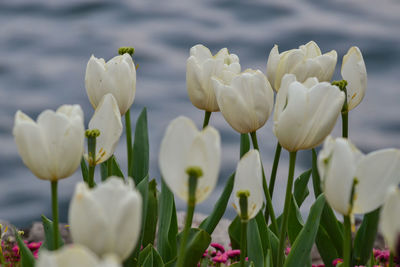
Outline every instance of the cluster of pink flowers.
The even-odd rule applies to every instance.
[[[13,242],[8,242],[2,241],[1,243],[1,247],[2,255],[4,260],[8,265],[6,266],[13,266],[20,261],[20,250],[17,244]],[[24,241],[24,242],[31,251],[36,259],[38,256],[39,248],[41,247],[42,243],[43,242],[29,242],[25,240]]]
[[[223,263],[226,267],[240,260],[240,250],[236,249],[225,250],[224,246],[218,243],[210,243],[210,248],[205,251],[203,255],[202,259],[198,266],[204,261],[208,261],[208,266],[219,266]]]

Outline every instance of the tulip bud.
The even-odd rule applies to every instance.
[[[367,85],[367,74],[365,65],[362,54],[358,47],[351,47],[343,58],[343,61],[341,71],[342,78],[348,82],[346,87],[347,93],[347,99],[348,111],[354,108],[361,102],[364,97]]]
[[[328,137],[325,142],[323,147],[318,156],[318,169],[322,183],[322,189],[328,202],[332,208],[344,215],[357,214],[364,214],[374,210],[383,204],[387,190],[391,186],[400,183],[400,150],[392,149],[387,149],[375,151],[366,155],[362,154],[348,139],[340,138],[335,139]]]
[[[38,260],[35,266],[38,267],[72,267],[70,266],[79,267],[121,267],[115,255],[109,254],[105,258],[101,260],[91,251],[85,247],[77,244],[73,244],[75,245],[66,246],[59,250],[55,251],[40,250]]]
[[[400,255],[400,217],[399,219],[400,211],[400,191],[398,186],[394,186],[389,189],[387,193],[385,202],[382,209],[380,217],[381,218],[380,227],[382,233],[390,250],[398,256]]]
[[[207,198],[214,188],[217,182],[220,165],[221,155],[221,147],[219,134],[213,127],[209,126],[199,132],[192,121],[186,117],[180,116],[170,123],[163,138],[160,148],[159,163],[161,173],[164,180],[173,193],[177,194],[182,200],[188,201],[188,195],[189,175],[186,171],[193,171],[196,176],[203,174],[197,181],[195,196],[195,203],[199,203]]]
[[[212,112],[219,111],[219,109],[211,80],[213,76],[228,82],[232,79],[234,74],[240,73],[240,69],[239,58],[234,54],[230,54],[226,48],[221,49],[214,57],[208,48],[202,45],[195,45],[190,50],[190,56],[187,61],[187,67],[186,78],[188,94],[193,105],[200,109]]]
[[[135,189],[131,177],[126,185],[120,177],[113,176],[93,189],[89,189],[85,183],[79,183],[76,187],[74,195],[70,205],[69,214],[69,219],[71,235],[74,242],[88,247],[99,256],[101,256],[111,253],[118,255],[121,261],[127,258],[137,243],[141,228],[142,208],[142,198],[139,192]]]
[[[262,208],[264,196],[263,194],[262,175],[261,163],[259,153],[257,150],[249,150],[241,159],[238,164],[237,169],[235,175],[234,186],[233,191],[235,195],[234,202],[234,207],[236,211],[240,217],[245,217],[249,220],[255,217],[261,208]],[[240,196],[242,195],[247,197],[247,208],[241,208],[240,201]],[[245,216],[245,214],[241,214],[243,210],[247,211]]]
[[[282,77],[286,74],[295,74],[297,81],[302,82],[306,81],[309,77],[315,77],[320,81],[330,81],[334,72],[337,60],[337,54],[335,50],[333,50],[328,53],[322,54],[320,49],[314,41],[311,41],[305,45],[301,45],[298,49],[294,49],[279,53],[277,44],[273,47],[269,55],[266,73],[269,80],[275,91],[280,90]]]
[[[274,126],[273,130],[281,145],[290,152],[301,150],[310,149],[319,145],[332,130],[341,111],[346,96],[337,87],[325,82],[320,82],[315,78],[309,78],[303,83],[296,82],[296,77],[292,74],[288,74],[283,77],[281,87],[277,94],[274,115]]]
[[[54,181],[71,176],[79,166],[83,152],[84,146],[84,136],[83,111],[79,105],[63,105],[55,112],[50,110],[46,110],[41,113],[36,122],[21,111],[16,112],[13,132],[19,153],[24,163],[38,178],[46,180]]]
[[[215,77],[212,78],[218,104],[222,114],[228,123],[237,131],[241,133],[247,133],[254,132],[264,125],[272,111],[274,98],[273,90],[265,76],[261,71],[248,69],[245,72],[235,75],[231,81],[227,83]]]
[[[115,98],[118,104],[119,110],[121,115],[125,114],[126,112],[131,106],[134,100],[136,89],[136,68],[131,56],[126,53],[125,54],[117,56],[106,63],[103,58],[98,59],[92,55],[87,65],[85,79],[86,90],[90,101],[94,109],[96,109],[104,95],[111,93]]]

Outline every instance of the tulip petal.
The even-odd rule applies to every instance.
[[[301,50],[302,50],[305,55],[305,57],[309,58],[313,58],[317,57],[321,55],[321,51],[319,47],[314,41],[311,41],[304,45],[302,45],[298,48]]]
[[[210,50],[206,47],[203,45],[199,44],[194,46],[190,49],[190,56],[193,56],[197,60],[199,64],[203,64],[207,59],[212,58],[212,54]]]
[[[117,102],[112,94],[106,94],[103,98],[99,104],[92,118],[89,123],[89,129],[98,129],[100,132],[100,136],[97,137],[96,142],[96,164],[99,164],[107,160],[114,152],[117,144],[122,133],[122,126],[121,117],[118,106]]]
[[[356,194],[354,204],[353,212],[357,214],[358,213],[364,214],[374,210],[383,204],[388,188],[391,186],[399,184],[400,180],[400,151],[395,149],[385,149],[383,150],[376,151],[366,155],[359,163],[355,175],[358,180],[355,193]]]
[[[279,88],[274,87],[275,83],[276,71],[279,64],[280,58],[278,47],[276,44],[275,44],[273,48],[271,50],[267,61],[266,74],[269,81],[273,87],[275,91],[278,91]]]
[[[74,244],[60,249],[61,250],[53,251],[41,250],[39,256],[38,260],[36,264],[37,267],[50,267],[48,266],[57,267],[66,267],[70,266],[79,267],[93,267],[98,266],[98,260],[96,255],[84,246]]]
[[[395,253],[398,248],[399,244],[398,245],[400,233],[400,221],[399,217],[400,211],[400,192],[398,186],[394,186],[389,189],[387,193],[385,202],[382,209],[380,217],[380,228],[383,235],[391,251]]]

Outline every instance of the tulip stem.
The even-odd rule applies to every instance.
[[[273,197],[273,193],[275,184],[277,171],[279,163],[282,147],[279,142],[277,142],[274,159],[273,163],[273,167],[271,173],[269,187],[270,194],[271,198]]]
[[[128,176],[133,177],[132,160],[132,136],[131,123],[130,114],[130,110],[129,108],[125,114],[125,118],[126,134],[127,155],[128,167]]]
[[[288,175],[288,179],[286,191],[284,208],[281,229],[280,234],[277,265],[279,267],[283,266],[284,262],[284,252],[286,241],[286,235],[288,222],[289,212],[289,208],[291,203],[292,195],[292,190],[294,178],[294,174],[296,158],[296,153],[298,152],[294,151],[296,152],[290,152],[289,171]]]
[[[351,221],[350,216],[346,215],[348,216],[344,216],[344,233],[343,254],[344,252],[343,259],[343,267],[351,267],[351,258],[352,240],[351,225]]]
[[[389,261],[389,267],[394,267],[395,266],[394,263],[394,255],[392,251],[390,252]]]
[[[240,265],[241,267],[245,267],[245,261],[247,249],[247,220],[241,220],[241,236],[240,255]]]
[[[96,139],[100,134],[100,132],[96,129],[92,129],[94,130],[87,130],[85,134],[88,140],[88,161],[89,165],[88,176],[88,184],[89,188],[93,188],[94,186],[94,175],[96,163]]]
[[[348,138],[348,112],[344,112],[344,114],[342,111],[342,137],[344,138]]]
[[[197,179],[202,175],[199,175],[195,173],[189,173],[189,183],[188,202],[187,213],[185,221],[185,225],[183,231],[183,235],[180,244],[178,258],[177,267],[184,267],[185,251],[186,246],[190,230],[192,223],[195,207],[196,201],[196,196],[195,196],[197,184]]]
[[[212,112],[208,111],[205,111],[205,114],[203,124],[203,130],[207,125],[208,127],[208,125]]]
[[[263,166],[262,161],[261,162],[262,170],[264,194],[266,199],[266,204],[267,206],[265,212],[265,218],[267,225],[269,216],[271,217],[272,228],[273,232],[277,233],[280,231],[279,230],[274,211],[270,194],[267,183]],[[259,149],[256,132],[252,132],[250,133],[254,149],[258,150],[259,152]]]
[[[55,250],[57,250],[59,247],[59,224],[58,205],[58,200],[57,187],[58,183],[57,180],[55,181],[51,181],[51,190],[52,206],[53,226],[53,237],[54,245],[53,243],[54,249]]]
[[[341,91],[344,92],[345,96],[345,100],[343,104],[341,112],[342,114],[342,137],[344,138],[348,138],[348,106],[347,93],[347,89],[346,87],[348,83],[346,80],[342,80],[340,81],[336,81],[332,82],[332,85],[338,86]]]

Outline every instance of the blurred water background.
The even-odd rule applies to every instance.
[[[368,89],[362,104],[350,113],[350,138],[364,152],[390,147],[400,147],[400,5],[399,0],[343,0],[265,1],[205,0],[201,1],[177,0],[108,1],[104,0],[0,0],[0,218],[22,227],[28,226],[33,220],[40,220],[40,214],[50,215],[50,183],[37,179],[23,164],[17,152],[12,133],[14,114],[19,108],[35,119],[43,109],[54,109],[63,104],[80,104],[84,110],[86,124],[94,113],[85,93],[84,80],[86,64],[92,54],[107,60],[116,55],[120,46],[134,46],[136,50],[134,58],[139,67],[137,74],[137,91],[131,115],[135,121],[142,107],[148,107],[151,162],[150,176],[160,178],[157,161],[159,146],[168,122],[182,114],[192,118],[200,128],[203,118],[203,112],[193,107],[187,95],[185,79],[186,60],[193,45],[201,43],[209,47],[214,54],[221,48],[226,47],[239,56],[243,70],[250,67],[265,70],[267,57],[274,44],[278,44],[280,51],[294,48],[314,39],[324,53],[334,49],[338,52],[338,62],[334,79],[340,79],[340,69],[342,58],[350,46],[357,45],[362,50],[368,71]],[[212,114],[210,123],[220,131],[222,138],[223,159],[218,186],[209,199],[197,207],[197,211],[208,213],[213,207],[230,173],[235,169],[239,154],[239,136],[224,120],[220,113]],[[258,133],[264,164],[268,177],[271,169],[276,140],[272,132],[272,118]],[[72,177],[59,182],[61,221],[67,221],[68,204],[76,183],[81,180],[79,169]],[[278,211],[282,210],[288,163],[288,153],[283,151],[273,203]],[[310,166],[311,154],[301,151],[295,173],[299,174]],[[125,172],[126,166],[125,137],[122,138],[115,154]],[[313,200],[310,196],[302,210],[305,214]],[[340,119],[332,135],[340,136]],[[233,208],[229,207],[225,217],[230,218],[234,216]],[[184,209],[184,203],[177,201],[178,209]]]

